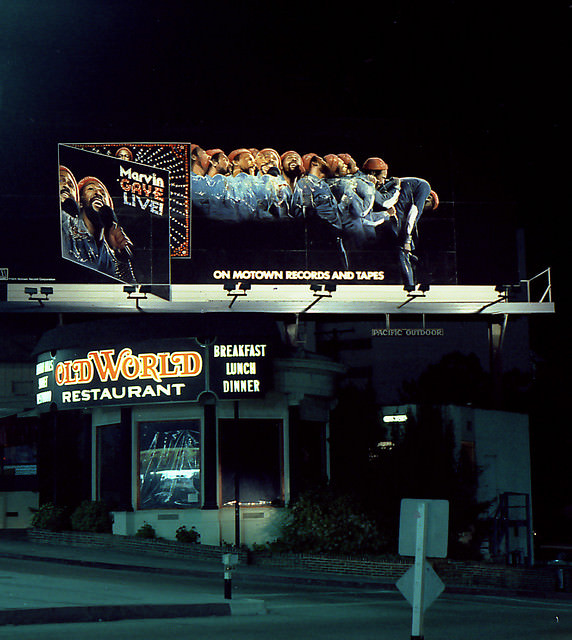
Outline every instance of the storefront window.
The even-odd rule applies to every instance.
[[[128,428],[121,424],[116,424],[97,427],[98,477],[98,498],[106,503],[111,510],[120,510],[129,509],[131,505],[131,435],[130,424]]]
[[[277,420],[247,419],[233,420],[225,419],[219,421],[221,478],[222,484],[222,506],[235,505],[237,497],[241,505],[261,506],[266,505],[279,506],[283,505],[282,458],[282,422]]]
[[[36,445],[18,445],[16,446],[7,446],[3,448],[3,457],[1,461],[2,467],[4,472],[12,472],[16,475],[36,475]]]
[[[152,422],[139,422],[139,505],[141,509],[196,507],[200,507],[200,420],[189,420],[187,421]]]

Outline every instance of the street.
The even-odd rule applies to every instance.
[[[134,640],[194,638],[206,637],[210,640],[255,640],[259,638],[314,640],[345,640],[349,638],[363,640],[408,640],[410,636],[410,608],[402,599],[369,593],[350,594],[337,592],[328,594],[306,593],[303,598],[298,592],[292,596],[268,594],[268,615],[160,620],[121,621],[109,623],[37,625],[33,626],[0,628],[0,638],[36,640],[59,640],[63,638],[82,640]],[[572,638],[572,605],[518,600],[447,596],[440,599],[426,614],[425,640],[548,640],[552,638],[566,640]]]
[[[346,587],[334,584],[323,586],[283,582],[273,584],[265,580],[239,579],[233,580],[233,601],[250,598],[264,600],[267,613],[260,615],[242,615],[223,617],[127,620],[115,622],[47,624],[0,627],[0,638],[39,640],[59,640],[68,638],[76,640],[150,640],[207,637],[211,640],[254,640],[258,638],[314,640],[409,640],[412,609],[399,593],[390,589]],[[222,594],[222,581],[215,576],[179,576],[123,570],[100,569],[1,558],[0,563],[1,609],[10,606],[9,597],[25,598],[25,589],[36,599],[29,606],[47,606],[48,601],[69,602],[74,591],[81,590],[90,595],[88,602],[100,602],[103,597],[108,604],[129,594],[130,600],[143,603],[164,602],[170,599],[183,603],[186,593],[191,599],[217,600]],[[425,640],[548,640],[555,638],[570,640],[572,636],[572,601],[476,595],[445,594],[440,597],[425,614]],[[64,592],[53,593],[57,583],[63,585]]]

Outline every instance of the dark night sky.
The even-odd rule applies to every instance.
[[[566,133],[562,130],[567,104],[563,69],[568,58],[569,3],[552,2],[515,8],[517,3],[392,1],[329,10],[323,3],[273,5],[255,2],[241,4],[172,2],[107,2],[83,0],[44,3],[22,0],[1,5],[2,31],[0,102],[3,158],[2,196],[26,194],[52,189],[56,142],[89,141],[193,141],[205,146],[271,146],[326,153],[344,148],[359,156],[382,155],[397,175],[421,175],[431,181],[444,200],[528,203],[517,215],[516,223],[528,223],[538,183],[562,169],[554,156]]]

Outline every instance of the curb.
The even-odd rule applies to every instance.
[[[242,615],[259,615],[267,613],[263,601],[255,600],[245,600],[236,602],[189,604],[157,605],[116,605],[65,607],[32,609],[17,609],[0,611],[0,626],[12,625],[16,626],[40,624],[91,622],[106,622],[123,620],[179,618]]]

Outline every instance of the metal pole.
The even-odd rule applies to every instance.
[[[236,444],[236,449],[234,453],[235,459],[234,495],[235,505],[235,547],[238,551],[241,543],[240,528],[240,470],[242,462],[241,459],[241,446],[239,428],[239,405],[238,400],[235,400],[234,405],[234,440]]]
[[[426,537],[428,504],[421,501],[418,505],[418,517],[416,531],[416,538],[414,576],[413,604],[412,623],[411,640],[423,640],[424,605],[425,571]]]
[[[230,553],[224,553],[222,557],[224,568],[224,599],[232,599],[232,569],[237,566],[238,562],[238,554]]]
[[[224,573],[224,599],[232,599],[232,572],[231,567],[225,566]]]

